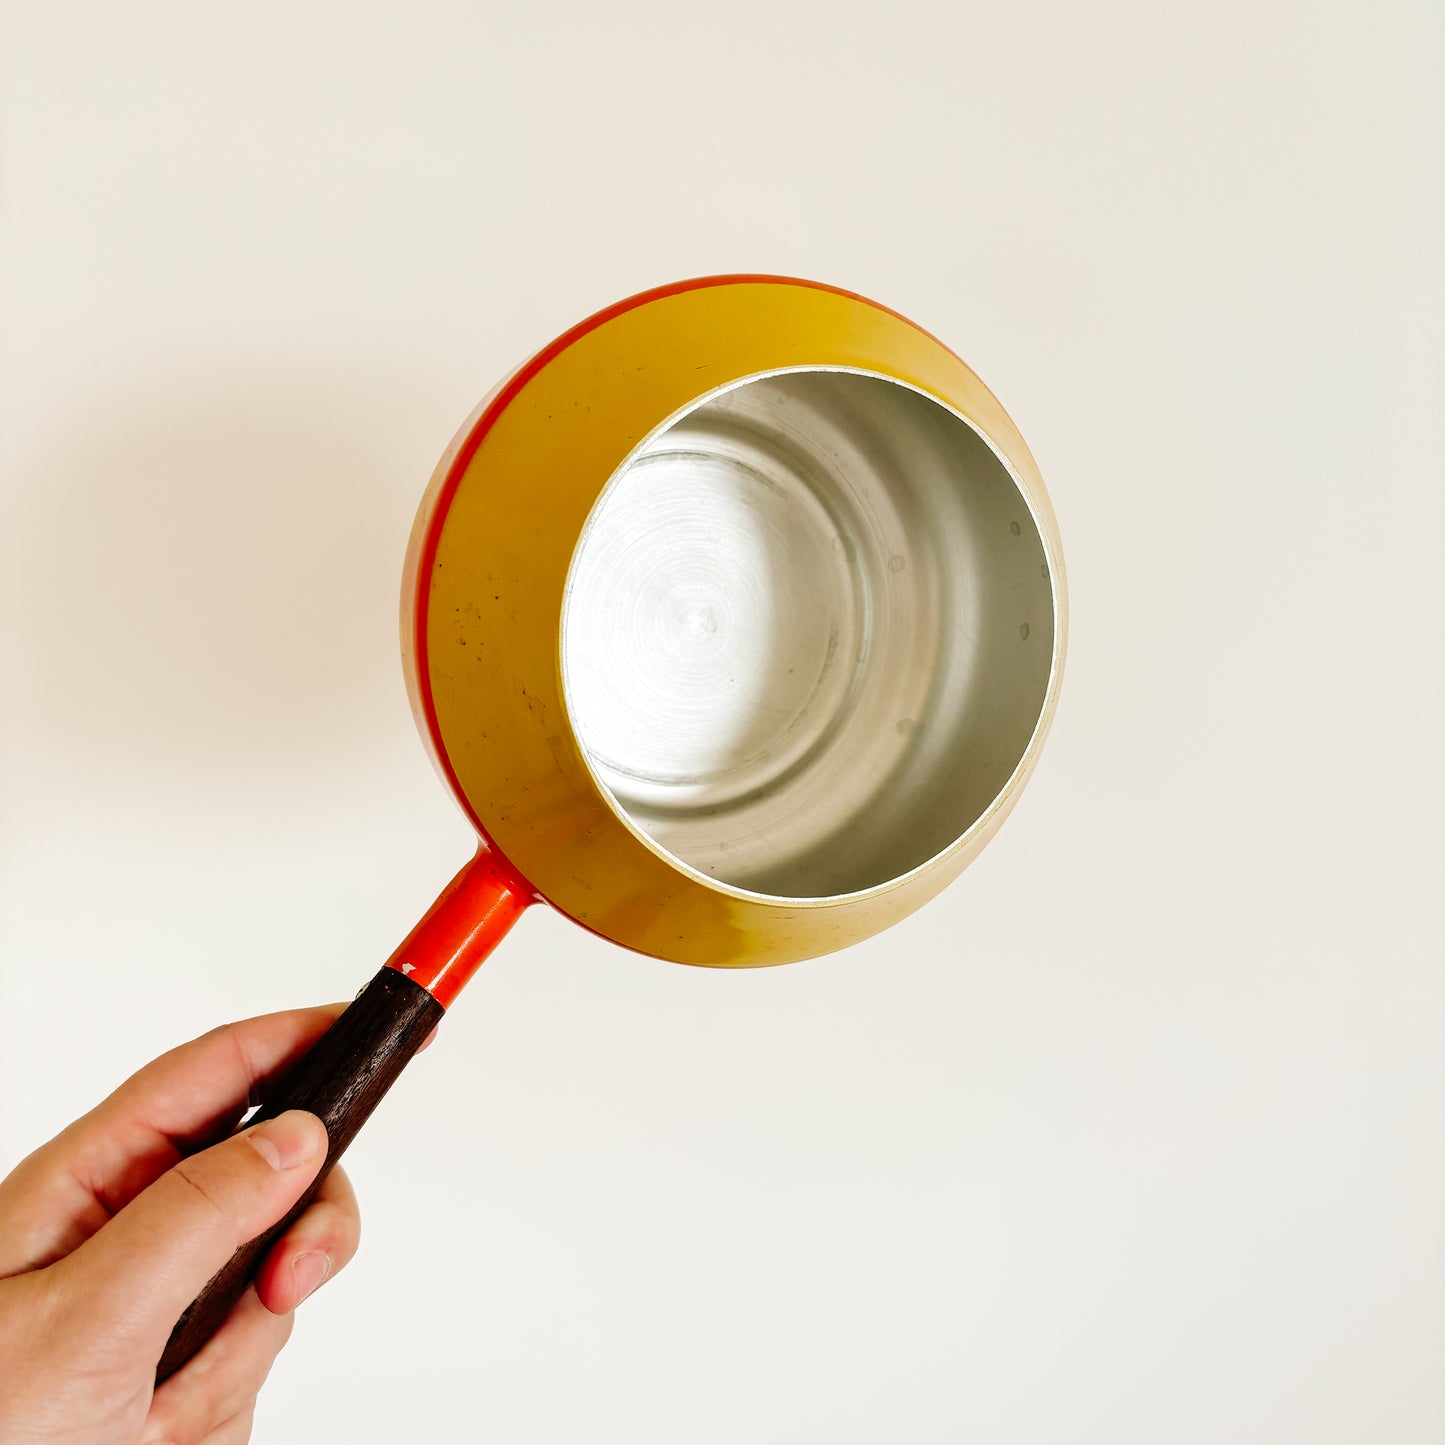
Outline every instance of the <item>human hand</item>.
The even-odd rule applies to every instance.
[[[157,1389],[153,1378],[165,1343],[180,1314],[236,1249],[281,1219],[303,1194],[326,1158],[326,1130],[315,1116],[297,1110],[228,1138],[264,1080],[304,1053],[339,1015],[340,1006],[273,1014],[222,1027],[157,1059],[0,1181],[0,1441],[12,1445],[240,1445],[249,1439],[256,1394],[291,1331],[295,1306],[353,1257],[360,1235],[355,1195],[340,1168],[333,1170],[308,1208],[268,1254],[254,1283],[203,1349]]]

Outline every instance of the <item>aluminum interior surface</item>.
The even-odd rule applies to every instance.
[[[571,565],[562,622],[563,695],[589,766],[622,817],[656,847],[709,880],[766,896],[814,900],[883,887],[951,846],[990,808],[1023,757],[1044,705],[1053,657],[1053,590],[1041,532],[1007,468],[974,428],[938,400],[884,376],[844,369],[804,369],[755,377],[705,398],[649,437],[611,480],[592,511]]]

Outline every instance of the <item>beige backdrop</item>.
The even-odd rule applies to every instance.
[[[801,272],[875,295],[946,337],[999,393],[1034,448],[1057,504],[1071,572],[1075,641],[1056,730],[1032,789],[993,847],[949,894],[891,934],[830,960],[758,973],[703,973],[624,955],[553,917],[528,917],[354,1151],[368,1235],[359,1261],[310,1305],[261,1405],[259,1442],[380,1442],[1112,1445],[1432,1445],[1445,1435],[1445,991],[1441,969],[1442,193],[1439,14],[1421,3],[792,4],[29,4],[3,18],[3,866],[0,870],[0,1156],[7,1164],[163,1047],[227,1017],[354,993],[467,851],[467,834],[414,739],[396,660],[394,599],[410,512],[442,446],[501,371],[586,312],[649,284],[724,268]]]

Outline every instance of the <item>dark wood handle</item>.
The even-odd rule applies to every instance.
[[[393,968],[384,966],[317,1044],[277,1086],[248,1126],[298,1108],[315,1113],[325,1124],[329,1141],[328,1155],[313,1185],[285,1218],[268,1231],[240,1248],[182,1315],[168,1341],[157,1370],[157,1384],[186,1363],[217,1330],[249,1284],[266,1252],[305,1209],[331,1168],[444,1014],[443,1007],[430,993]]]

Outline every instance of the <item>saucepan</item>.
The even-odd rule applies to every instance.
[[[886,307],[828,285],[741,274],[695,280],[637,295],[579,324],[520,366],[466,421],[439,465],[419,509],[404,568],[401,644],[413,712],[435,765],[478,834],[477,852],[331,1030],[265,1101],[264,1116],[308,1108],[328,1127],[329,1168],[490,951],[530,904],[547,903],[606,940],[661,959],[720,968],[780,964],[830,953],[878,932],[938,894],[993,837],[1033,771],[1056,704],[1067,634],[1064,573],[1056,524],[1033,458],[999,403],[965,364],[934,337]],[[169,1375],[211,1336],[289,1219],[240,1250],[181,1318],[160,1366]]]

